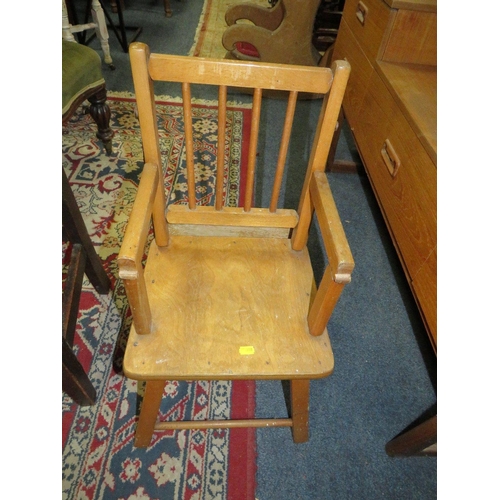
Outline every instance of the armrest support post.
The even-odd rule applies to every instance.
[[[340,296],[344,287],[344,283],[337,283],[332,273],[331,267],[327,266],[322,279],[318,290],[311,305],[308,317],[308,321],[309,331],[311,335],[316,336],[321,335],[324,331]]]

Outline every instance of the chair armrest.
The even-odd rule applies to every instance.
[[[354,268],[354,261],[343,228],[326,176],[323,172],[313,172],[310,183],[310,192],[312,203],[316,211],[320,229],[324,242],[329,262],[317,291],[314,295],[309,312],[308,321],[310,334],[316,336],[322,334],[341,294],[345,284],[351,282],[351,274]]]
[[[158,169],[156,165],[150,163],[146,163],[143,170],[136,197],[128,223],[118,257],[119,273],[120,278],[125,279],[135,279],[136,270],[141,264],[144,253],[145,246],[150,226],[153,204],[158,182]]]
[[[118,256],[119,276],[124,282],[130,307],[132,312],[135,329],[138,334],[148,334],[151,330],[151,314],[144,277],[142,262],[151,221],[154,200],[158,185],[159,179],[158,169],[156,165],[148,163],[144,166],[137,194],[125,233],[123,242]]]
[[[317,216],[320,229],[324,242],[330,265],[335,281],[339,283],[349,283],[351,280],[351,274],[354,268],[354,260],[332,195],[325,172],[314,172],[311,178],[310,189],[311,197]]]

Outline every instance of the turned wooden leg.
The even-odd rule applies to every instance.
[[[89,111],[92,117],[96,123],[98,128],[97,136],[103,143],[107,154],[111,154],[112,150],[112,142],[113,132],[109,125],[111,114],[110,108],[106,101],[107,92],[105,87],[103,87],[95,94],[87,99],[91,103]]]
[[[109,35],[107,29],[106,21],[104,12],[99,0],[92,0],[91,11],[92,16],[93,20],[96,25],[96,30],[95,30],[97,38],[99,39],[104,56],[104,62],[112,67],[113,67],[113,62],[110,54],[109,39]]]
[[[155,380],[146,382],[145,394],[143,399],[142,406],[136,430],[135,442],[134,443],[135,447],[146,447],[150,444],[153,434],[155,425],[163,394],[165,383],[165,381],[158,381]]]
[[[292,429],[293,439],[295,443],[300,443],[307,442],[309,437],[308,428],[309,430],[309,392],[310,380],[291,380],[290,391],[291,389],[291,405]]]

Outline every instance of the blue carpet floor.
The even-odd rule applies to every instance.
[[[362,167],[351,173],[329,173],[328,177],[356,263],[352,283],[346,287],[328,326],[335,355],[335,370],[331,377],[313,382],[311,386],[310,440],[307,444],[294,445],[289,429],[258,429],[257,434],[258,471],[257,476],[257,499],[262,500],[325,499],[431,499],[437,496],[437,459],[432,457],[389,458],[383,449],[387,442],[436,404],[436,361],[392,243],[367,178]],[[153,52],[187,54],[192,45],[203,4],[203,0],[171,0],[173,17],[164,18],[162,0],[125,1],[125,24],[143,27],[138,40],[149,44]],[[104,67],[104,76],[110,91],[133,90],[128,56],[122,49],[111,31],[110,41],[115,70]],[[259,382],[257,393],[257,416],[286,416],[286,403],[281,383]],[[264,198],[268,197],[268,160],[276,157],[279,144],[276,127],[270,125],[260,132],[257,192],[262,185]],[[303,149],[297,145],[290,155],[281,203],[292,204],[298,199],[301,182],[295,168],[303,156]],[[299,102],[299,129],[312,141],[313,131],[307,127],[319,109],[318,101]],[[360,161],[348,131],[344,127],[336,158]],[[277,100],[265,100],[262,114],[274,120],[283,114],[284,102]],[[311,249],[318,275],[324,264],[324,254],[315,237],[317,230],[313,227]],[[160,94],[177,94],[176,88],[166,86],[155,91]],[[90,45],[100,52],[98,41],[94,40]],[[239,96],[243,101],[249,96]]]

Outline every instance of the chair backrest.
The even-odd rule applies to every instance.
[[[324,172],[344,93],[351,68],[346,61],[336,61],[331,68],[246,62],[229,60],[215,60],[191,57],[151,54],[147,45],[134,42],[129,49],[143,143],[145,163],[157,166],[157,176],[161,179],[162,172],[154,93],[154,81],[180,82],[182,89],[186,152],[188,193],[188,205],[169,206],[167,221],[171,223],[194,224],[212,227],[238,227],[271,231],[282,230],[289,234],[291,228],[293,249],[300,250],[306,244],[313,211],[310,187],[315,172]],[[224,148],[217,157],[216,190],[214,207],[196,206],[192,121],[191,84],[204,84],[218,86],[218,149],[224,146],[227,94],[228,88],[253,88],[253,102],[245,197],[241,208],[223,207],[223,186]],[[298,94],[303,93],[325,94],[297,211],[277,208]],[[262,94],[267,89],[289,92],[288,101],[270,203],[269,207],[252,207]],[[165,221],[165,195],[162,184],[157,182],[152,210],[156,241],[160,246],[168,244],[168,225]]]

